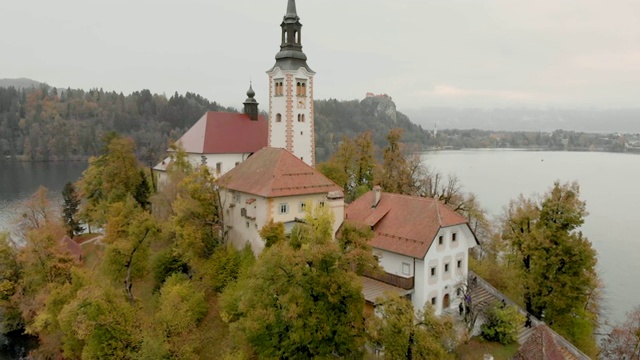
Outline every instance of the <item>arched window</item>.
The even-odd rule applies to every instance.
[[[306,96],[306,83],[303,82],[302,85],[302,96]]]
[[[305,122],[305,115],[303,114],[301,114],[301,122]]]
[[[282,121],[282,117],[280,113],[279,112],[276,116],[276,122],[280,122]]]
[[[295,41],[296,44],[299,44],[299,33],[296,31],[294,31]]]

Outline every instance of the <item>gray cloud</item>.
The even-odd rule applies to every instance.
[[[459,0],[437,1],[327,0],[315,1],[297,0],[297,6],[303,27],[303,45],[311,66],[316,72],[316,98],[360,99],[366,92],[389,93],[401,109],[428,106],[488,107],[513,106],[637,107],[640,90],[640,2],[633,0],[527,0]],[[250,77],[264,109],[267,103],[266,71],[273,63],[279,44],[279,25],[286,8],[286,0],[184,1],[115,0],[107,2],[88,0],[25,0],[1,2],[0,7],[0,50],[0,77],[27,77],[59,86],[85,88],[99,87],[126,92],[148,88],[155,92],[193,91],[229,106],[241,106]]]

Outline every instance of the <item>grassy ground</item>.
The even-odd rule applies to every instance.
[[[482,360],[485,354],[492,354],[495,360],[506,360],[511,359],[518,349],[518,344],[516,343],[505,346],[494,342],[488,342],[480,338],[474,338],[468,342],[470,343],[459,345],[458,352],[458,360]]]

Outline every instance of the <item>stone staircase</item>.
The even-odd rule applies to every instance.
[[[472,287],[471,293],[471,297],[474,304],[477,308],[485,308],[490,306],[494,303],[502,301],[503,299],[499,298],[490,292],[484,287],[476,285]],[[519,329],[518,342],[519,344],[523,344],[529,337],[533,331],[534,327],[533,326],[528,328],[522,324]],[[509,303],[512,301],[505,299]]]

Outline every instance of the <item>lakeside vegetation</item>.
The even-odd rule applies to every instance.
[[[169,97],[142,90],[128,95],[96,89],[86,91],[78,89],[59,89],[42,84],[36,87],[18,89],[0,87],[0,161],[10,159],[29,161],[85,160],[100,153],[101,140],[106,133],[114,131],[131,137],[136,141],[136,157],[147,165],[160,161],[170,143],[178,139],[207,111],[237,111],[232,107],[226,107],[192,93],[180,94],[176,93]],[[400,128],[404,130],[404,142],[415,150],[474,148],[527,148],[551,150],[600,151],[612,151],[619,152],[640,150],[640,136],[631,134],[597,134],[560,130],[549,132],[462,130],[445,129],[434,132],[415,124],[405,115],[397,109],[389,96],[372,96],[362,100],[340,101],[333,99],[315,101],[316,157],[321,161],[327,160],[337,149],[343,136],[353,138],[366,131],[371,131],[373,143],[380,149],[385,146],[385,136],[391,129]]]
[[[409,303],[399,298],[389,298],[381,318],[363,316],[364,304],[357,275],[362,271],[375,269],[377,264],[367,244],[371,231],[347,225],[337,242],[330,241],[331,217],[320,209],[311,209],[306,222],[288,238],[277,224],[266,226],[261,233],[270,245],[257,260],[249,250],[238,251],[228,246],[219,230],[224,222],[211,175],[206,167],[192,168],[180,152],[170,173],[171,183],[164,191],[151,196],[151,182],[143,165],[136,161],[133,139],[113,134],[104,140],[106,144],[73,190],[66,188],[64,218],[54,217],[44,189],[40,189],[27,204],[25,246],[17,247],[3,234],[1,250],[3,332],[20,328],[38,337],[40,345],[35,354],[42,357],[144,359],[226,358],[231,359],[274,357],[366,357],[365,345],[388,348],[388,358],[404,358],[408,350],[417,357],[464,358],[469,349],[496,347],[476,340],[467,343],[450,332],[458,325],[447,317],[435,318],[428,307],[418,319]],[[577,184],[556,184],[540,198],[520,198],[513,201],[501,224],[490,224],[472,194],[464,193],[457,180],[424,169],[403,143],[401,129],[389,133],[379,161],[369,133],[343,140],[332,158],[318,167],[342,186],[352,200],[377,183],[389,191],[437,198],[466,216],[482,241],[482,251],[474,254],[473,269],[535,315],[544,316],[546,322],[592,357],[601,352],[592,333],[598,324],[601,286],[595,272],[595,251],[576,229],[587,214]],[[79,218],[82,224],[105,228],[105,236],[83,246],[85,258],[77,260],[58,241],[66,232],[77,233]],[[496,351],[512,354],[514,325],[523,320],[506,314],[497,316],[513,326],[495,326],[511,334],[489,331],[495,340],[506,339],[507,347]],[[602,343],[602,355],[630,351],[631,343]],[[635,323],[621,324],[608,340],[632,335]],[[277,290],[277,299],[267,296]]]

